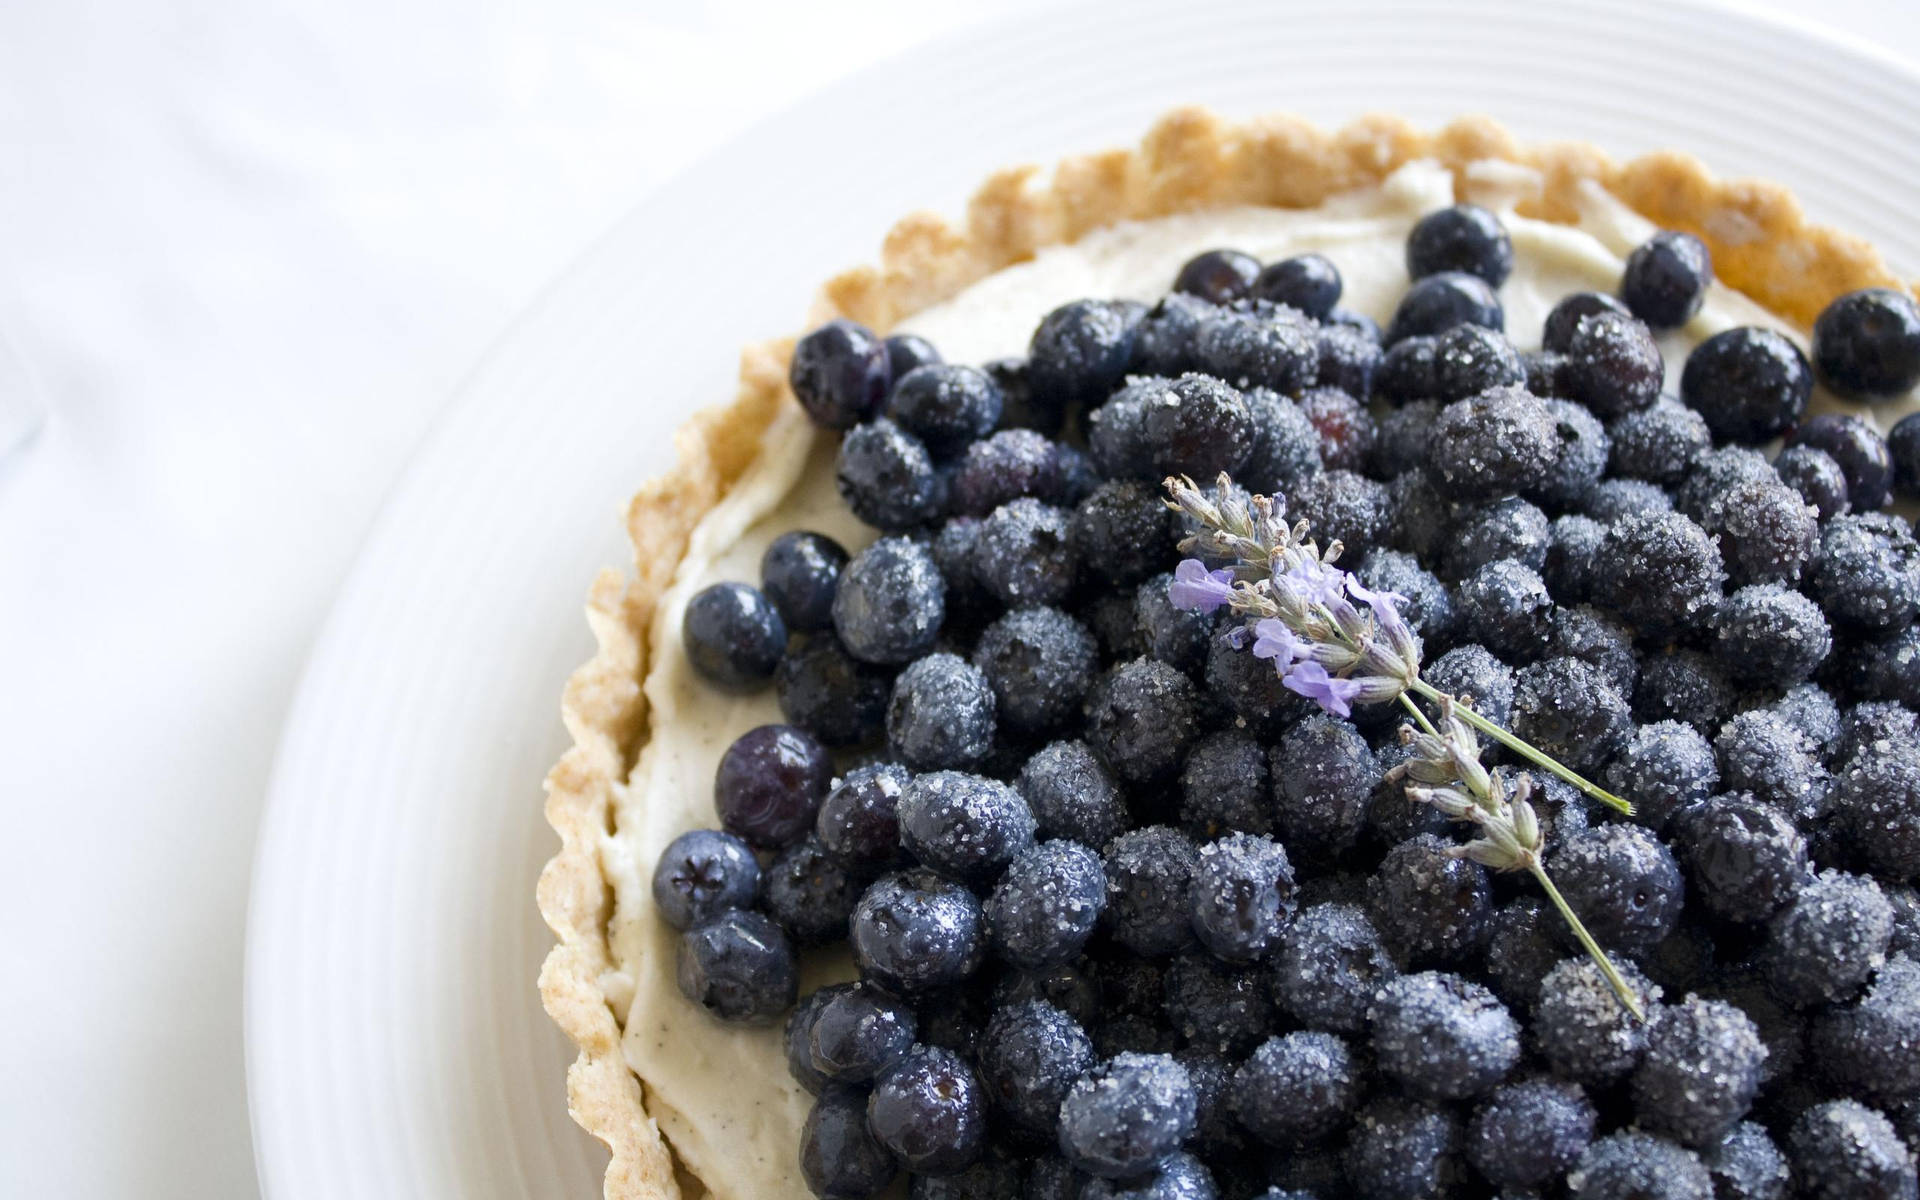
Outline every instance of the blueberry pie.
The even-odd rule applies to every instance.
[[[599,652],[568,681],[563,710],[574,744],[548,778],[547,815],[562,840],[537,897],[557,940],[539,980],[547,1011],[576,1044],[569,1109],[610,1151],[609,1198],[1183,1200],[1570,1194],[1576,1198],[1915,1195],[1920,1118],[1920,586],[1911,504],[1920,486],[1920,308],[1868,245],[1808,223],[1779,187],[1719,180],[1672,152],[1618,164],[1583,144],[1522,145],[1484,119],[1423,133],[1385,117],[1326,132],[1285,117],[1237,123],[1185,109],[1159,120],[1139,146],[991,176],[958,224],[916,214],[888,233],[880,264],[830,279],[804,336],[748,348],[735,400],[687,420],[672,471],[643,485],[627,512],[635,566],[597,579],[587,609]]]

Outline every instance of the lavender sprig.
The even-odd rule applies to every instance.
[[[1479,763],[1478,731],[1626,815],[1634,811],[1629,803],[1584,778],[1420,677],[1421,648],[1398,609],[1405,597],[1372,590],[1333,563],[1343,549],[1336,540],[1323,549],[1308,537],[1308,523],[1287,524],[1283,496],[1246,496],[1223,472],[1213,499],[1186,477],[1167,478],[1168,506],[1198,526],[1179,548],[1229,565],[1211,570],[1197,557],[1180,562],[1168,592],[1175,606],[1207,613],[1224,608],[1243,620],[1228,636],[1258,657],[1272,661],[1285,686],[1338,717],[1350,717],[1352,704],[1401,703],[1420,724],[1415,759],[1404,769],[1418,784],[1408,794],[1479,827],[1480,835],[1456,852],[1497,870],[1526,870],[1536,878],[1631,1013],[1644,1018],[1640,1003],[1548,877],[1541,863],[1542,832],[1528,798],[1533,781],[1526,776],[1514,787]],[[1436,707],[1441,723],[1437,727],[1414,701],[1415,695]]]

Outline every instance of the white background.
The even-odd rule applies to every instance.
[[[0,468],[0,1097],[0,1195],[245,1197],[255,1190],[240,1042],[241,944],[250,854],[277,730],[313,633],[367,525],[414,443],[463,373],[543,284],[654,184],[757,118],[896,49],[1015,9],[1009,0],[953,8],[838,0],[688,4],[571,0],[519,5],[448,0],[14,0],[0,7],[0,331],[36,376],[49,419],[36,444]],[[1788,15],[1920,60],[1920,15],[1861,0],[1788,6]],[[821,171],[872,169],[839,139],[822,135]]]

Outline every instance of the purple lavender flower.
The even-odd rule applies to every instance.
[[[1256,657],[1274,660],[1277,671],[1284,676],[1294,664],[1308,657],[1312,649],[1300,640],[1288,626],[1278,619],[1266,617],[1253,625],[1256,637],[1251,651]]]
[[[1281,584],[1308,603],[1330,605],[1344,598],[1344,589],[1350,576],[1343,570],[1329,566],[1316,559],[1301,559],[1293,564],[1284,574],[1276,578],[1276,582]]]
[[[1298,664],[1283,678],[1283,685],[1294,692],[1314,701],[1326,712],[1344,718],[1351,717],[1351,702],[1364,690],[1364,685],[1357,681],[1330,675],[1323,666],[1309,659]]]
[[[1184,559],[1176,568],[1168,593],[1170,601],[1177,607],[1205,613],[1210,613],[1227,604],[1232,594],[1233,576],[1231,570],[1223,569],[1209,571],[1199,559]]]

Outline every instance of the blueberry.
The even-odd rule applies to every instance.
[[[887,415],[902,428],[920,439],[933,455],[944,458],[956,454],[969,444],[991,434],[1000,421],[1004,399],[996,382],[984,371],[968,365],[933,364],[916,369],[897,379],[887,406]]]
[[[1460,324],[1474,324],[1497,330],[1504,330],[1504,312],[1492,286],[1478,276],[1456,271],[1444,271],[1418,279],[1404,296],[1396,310],[1385,338],[1389,346],[1411,336],[1435,335]]]
[[[1130,1179],[1149,1173],[1176,1151],[1195,1126],[1196,1096],[1184,1068],[1169,1056],[1123,1053],[1094,1067],[1072,1086],[1060,1107],[1059,1140],[1062,1154],[1081,1169],[1108,1179]]]
[[[1196,1127],[1188,1145],[1211,1164],[1232,1171],[1230,1164],[1247,1156],[1251,1143],[1232,1111],[1231,1086],[1236,1063],[1223,1055],[1207,1049],[1189,1047],[1176,1053],[1175,1057],[1187,1071],[1196,1096]]]
[[[1451,589],[1418,563],[1414,556],[1395,550],[1374,549],[1361,559],[1356,573],[1372,590],[1392,592],[1404,598],[1397,606],[1410,628],[1431,648],[1449,643],[1456,624]]]
[[[1126,820],[1125,802],[1115,781],[1084,741],[1055,741],[1034,754],[1020,771],[1015,784],[1035,816],[1039,836],[1047,838],[1065,838],[1090,846],[1103,847],[1123,830]]]
[[[1240,251],[1229,249],[1217,249],[1203,252],[1184,263],[1173,282],[1172,291],[1197,297],[1217,305],[1245,298],[1251,294],[1256,280],[1262,274],[1259,259]]]
[[[1556,302],[1549,312],[1543,327],[1542,346],[1548,352],[1564,354],[1570,349],[1575,331],[1585,318],[1604,313],[1631,316],[1630,312],[1624,303],[1610,295],[1596,292],[1574,292]]]
[[[1070,538],[1087,572],[1117,586],[1131,586],[1167,568],[1176,540],[1174,516],[1166,507],[1157,488],[1136,480],[1115,480],[1102,483],[1076,507],[1070,523]]]
[[[1594,938],[1604,945],[1631,952],[1651,948],[1675,928],[1684,900],[1684,880],[1672,853],[1650,830],[1632,824],[1604,824],[1567,840],[1549,859],[1549,874]]]
[[[1713,1180],[1715,1196],[1721,1200],[1786,1200],[1790,1175],[1786,1158],[1762,1126],[1750,1121],[1743,1121],[1711,1147],[1703,1148],[1699,1153]]]
[[[1350,723],[1317,712],[1289,728],[1272,747],[1270,767],[1276,824],[1283,839],[1304,854],[1321,862],[1353,845],[1364,826],[1368,801],[1383,771],[1364,738]]]
[[[1604,773],[1608,788],[1634,805],[1634,820],[1652,829],[1661,830],[1676,811],[1689,804],[1709,798],[1720,784],[1719,770],[1712,746],[1699,731],[1681,721],[1663,720],[1640,726],[1633,732]]]
[[[1027,847],[1009,866],[984,905],[989,944],[1001,959],[1020,969],[1031,970],[1062,965],[1077,957],[1091,936],[1106,903],[1106,880],[1099,855],[1079,844],[1061,839]]]
[[[1404,337],[1387,348],[1382,358],[1374,380],[1376,393],[1394,406],[1433,397],[1437,389],[1435,374],[1438,345],[1434,335]]]
[[[956,627],[975,627],[993,608],[992,600],[975,575],[973,568],[973,552],[982,524],[981,518],[957,514],[942,523],[928,548],[944,586],[945,619]]]
[[[1881,963],[1892,929],[1892,908],[1873,879],[1830,869],[1821,872],[1802,887],[1794,901],[1771,918],[1764,955],[1769,986],[1784,1002],[1801,1007],[1852,999]]]
[[[1294,921],[1272,961],[1271,975],[1275,998],[1288,1013],[1307,1027],[1351,1034],[1364,1032],[1371,999],[1380,986],[1394,977],[1397,970],[1364,912],[1354,904],[1328,903],[1306,908]]]
[[[1061,490],[1062,464],[1059,445],[1031,429],[1005,429],[968,446],[952,478],[950,501],[954,511],[980,518],[1001,505],[1022,497],[1052,497]]]
[[[1207,953],[1180,954],[1171,961],[1164,976],[1164,1023],[1188,1047],[1211,1053],[1235,1056],[1246,1054],[1266,1036],[1273,1023],[1274,1009],[1266,981],[1256,968],[1225,963]]]
[[[1439,402],[1424,398],[1390,409],[1377,419],[1373,458],[1369,468],[1378,476],[1391,478],[1424,467],[1432,428],[1440,409]]]
[[[982,1032],[979,1059],[981,1076],[989,1098],[1019,1125],[1039,1133],[1052,1134],[1056,1128],[1060,1104],[1075,1081],[1094,1065],[1093,1045],[1079,1024],[1052,1004],[1036,1000],[997,1009]]]
[[[1622,1130],[1592,1142],[1580,1156],[1566,1177],[1573,1200],[1714,1200],[1713,1180],[1696,1154],[1669,1141],[1635,1130]]]
[[[1161,956],[1182,950],[1194,941],[1189,915],[1188,896],[1199,853],[1192,841],[1179,831],[1163,826],[1148,826],[1122,834],[1105,847],[1104,864],[1108,893],[1105,919],[1113,940],[1138,955]]]
[[[1139,585],[1134,596],[1135,640],[1147,657],[1169,664],[1191,673],[1203,669],[1216,624],[1215,614],[1179,607],[1173,603],[1169,591],[1174,576],[1169,571],[1150,578]]]
[[[1429,971],[1395,978],[1381,986],[1370,1011],[1374,1057],[1380,1069],[1409,1094],[1429,1099],[1456,1100],[1480,1095],[1502,1080],[1521,1058],[1520,1029],[1508,1011],[1488,989],[1455,975]]]
[[[1819,520],[1823,521],[1849,511],[1849,489],[1846,475],[1838,463],[1827,452],[1808,446],[1791,446],[1782,450],[1774,459],[1774,469],[1781,479],[1815,509]]]
[[[1105,403],[1092,410],[1088,418],[1087,440],[1090,454],[1099,472],[1111,479],[1134,479],[1152,482],[1152,470],[1143,432],[1147,399],[1165,389],[1169,381],[1162,376],[1134,377]]]
[[[938,364],[944,361],[936,347],[926,339],[916,334],[903,332],[889,335],[884,342],[887,352],[891,378],[897,382],[914,369],[923,366]]]
[[[1552,508],[1570,508],[1579,504],[1599,484],[1608,462],[1610,440],[1600,420],[1585,407],[1571,400],[1549,399],[1543,401],[1554,420],[1559,442],[1554,464],[1543,480],[1537,480],[1528,497]]]
[[[1317,433],[1321,460],[1327,470],[1363,471],[1371,460],[1378,431],[1369,412],[1355,397],[1336,388],[1316,387],[1302,394],[1299,401],[1300,410]]]
[[[809,1093],[817,1095],[828,1089],[831,1081],[813,1065],[810,1040],[813,1023],[819,1013],[832,998],[857,986],[853,984],[836,984],[822,987],[802,997],[789,1015],[783,1031],[784,1051],[789,1073]],[[864,1097],[860,1111],[861,1122],[864,1127]]]
[[[1518,1189],[1537,1189],[1554,1182],[1571,1166],[1594,1137],[1597,1113],[1579,1086],[1548,1079],[1534,1079],[1501,1086],[1475,1109],[1467,1131],[1466,1154],[1472,1165],[1497,1186]]]
[[[855,767],[836,783],[822,801],[816,819],[816,835],[827,852],[858,871],[879,870],[893,863],[899,855],[897,801],[910,777],[905,768],[891,762]]]
[[[1890,956],[1858,1002],[1827,1008],[1815,1016],[1810,1032],[1810,1049],[1827,1078],[1881,1104],[1896,1105],[1920,1095],[1920,1056],[1895,1051],[1914,1046],[1920,1035],[1920,961],[1903,956]]]
[[[815,838],[809,837],[778,852],[766,871],[763,902],[766,911],[785,929],[796,944],[806,946],[845,940],[849,917],[861,891],[862,882],[845,865],[829,855]]]
[[[1513,248],[1510,237],[1497,216],[1485,208],[1470,204],[1458,204],[1426,214],[1414,225],[1406,244],[1406,264],[1409,276],[1416,280],[1442,272],[1465,272],[1478,277],[1497,289],[1510,274],[1513,263]]]
[[[1198,735],[1200,697],[1191,679],[1166,663],[1142,658],[1120,665],[1096,682],[1086,704],[1086,741],[1121,781],[1136,784],[1160,782],[1171,778],[1181,766],[1188,748]]]
[[[1551,522],[1549,543],[1541,575],[1553,599],[1561,604],[1576,604],[1591,597],[1593,588],[1593,559],[1607,532],[1607,526],[1596,519],[1580,514],[1568,514],[1556,518]]]
[[[1551,636],[1553,601],[1538,573],[1522,563],[1509,559],[1487,563],[1461,582],[1456,589],[1455,602],[1465,635],[1509,660],[1525,662],[1544,654]]]
[[[1839,1099],[1810,1107],[1795,1120],[1787,1141],[1794,1177],[1810,1200],[1912,1200],[1917,1195],[1915,1157],[1883,1114],[1852,1099]]]
[[[1426,665],[1422,672],[1423,677],[1435,687],[1458,697],[1468,698],[1477,712],[1497,724],[1506,725],[1511,719],[1514,690],[1514,677],[1511,669],[1484,646],[1470,643],[1450,650]]]
[[[1920,551],[1908,526],[1888,514],[1872,513],[1835,517],[1822,527],[1819,551],[1810,576],[1808,591],[1836,625],[1870,631],[1895,631],[1911,623],[1920,611]]]
[[[1673,397],[1663,395],[1648,407],[1627,412],[1609,422],[1606,429],[1610,442],[1608,468],[1613,474],[1667,486],[1680,481],[1697,455],[1711,447],[1711,433],[1703,417]]]
[[[1084,1200],[1083,1190],[1089,1181],[1085,1175],[1056,1153],[1046,1153],[1029,1161],[1025,1200]]]
[[[1737,586],[1756,583],[1795,583],[1814,552],[1818,537],[1817,512],[1784,482],[1764,481],[1738,485],[1711,503],[1699,519],[1703,528],[1718,539],[1731,582]]]
[[[1216,306],[1196,296],[1175,292],[1161,299],[1142,320],[1135,343],[1129,374],[1175,376],[1192,368],[1195,338],[1202,322],[1216,311]]]
[[[1634,716],[1641,722],[1679,720],[1704,733],[1716,731],[1735,706],[1733,686],[1720,666],[1699,651],[1684,649],[1676,652],[1651,655],[1643,662],[1634,697]]]
[[[996,877],[1033,841],[1035,818],[1017,791],[995,780],[956,771],[936,771],[913,778],[903,790],[897,808],[903,846],[926,866],[956,879],[981,883]]]
[[[778,848],[795,842],[812,828],[816,813],[832,782],[833,766],[829,751],[815,736],[790,725],[762,725],[743,734],[730,745],[719,761],[714,784],[715,806],[725,828],[759,848]]]
[[[846,430],[875,415],[885,403],[891,379],[887,345],[862,325],[838,318],[808,333],[795,344],[789,376],[792,390],[813,422],[827,429]]]
[[[1254,449],[1255,430],[1246,401],[1236,389],[1208,376],[1187,374],[1145,400],[1141,434],[1155,472],[1208,479],[1222,472],[1237,473]]]
[[[838,542],[823,534],[804,531],[789,531],[772,540],[761,559],[762,592],[773,604],[791,632],[815,632],[831,628],[833,599],[841,572],[848,561],[848,553]]]
[[[1392,516],[1392,496],[1384,485],[1353,470],[1337,469],[1307,477],[1287,497],[1291,516],[1309,522],[1314,539],[1324,547],[1336,541],[1357,557],[1385,543]]]
[[[1030,498],[1020,498],[1001,505],[984,522],[973,550],[974,574],[992,595],[1008,606],[1060,604],[1071,593],[1078,576],[1080,562],[1070,535],[1070,512]]]
[[[1607,420],[1650,406],[1658,399],[1665,376],[1663,357],[1648,327],[1632,317],[1602,312],[1579,321],[1567,348],[1567,363],[1563,375],[1569,396],[1588,407],[1598,416]]]
[[[1920,752],[1911,738],[1885,746],[1876,745],[1855,755],[1841,772],[1835,788],[1834,800],[1840,825],[1873,868],[1889,881],[1920,878]]]
[[[1920,414],[1909,414],[1895,424],[1887,437],[1888,451],[1893,473],[1892,485],[1896,493],[1910,499],[1920,496]]]
[[[749,846],[738,837],[716,830],[693,830],[676,837],[661,854],[652,879],[652,895],[664,921],[681,931],[708,921],[728,909],[752,907],[759,892],[761,872]]]
[[[1346,1178],[1355,1193],[1366,1200],[1417,1200],[1458,1195],[1467,1173],[1460,1155],[1462,1138],[1461,1119],[1451,1108],[1387,1095],[1371,1101],[1359,1110],[1343,1156]],[[1328,1191],[1326,1195],[1341,1195],[1340,1191]]]
[[[1666,1135],[1686,1145],[1704,1148],[1717,1144],[1744,1115],[1759,1086],[1761,1063],[1768,1054],[1754,1025],[1740,1009],[1726,1002],[1689,997],[1684,1003],[1657,1010],[1650,1024],[1647,1051],[1630,1082],[1638,1126],[1651,1132]]]
[[[1638,1065],[1647,1047],[1647,1025],[1625,1007],[1595,963],[1584,954],[1561,961],[1540,981],[1531,1032],[1535,1043],[1556,1075],[1592,1088],[1601,1088],[1623,1079]],[[1643,1008],[1651,1011],[1663,992],[1630,961],[1615,959],[1615,967]]]
[[[1004,726],[1022,733],[1044,732],[1078,713],[1098,664],[1098,648],[1091,631],[1056,608],[1032,607],[1013,610],[995,621],[981,635],[973,655],[974,665],[983,673],[996,701],[999,720]]]
[[[1695,347],[1689,354],[1681,378],[1681,394],[1685,402],[1703,415],[1716,437],[1744,443],[1763,443],[1797,424],[1805,412],[1813,384],[1812,369],[1797,346],[1775,330],[1744,325],[1715,334]]]
[[[1265,387],[1282,394],[1296,394],[1317,375],[1319,353],[1316,330],[1309,320],[1292,310],[1283,308],[1270,311],[1222,309],[1201,320],[1193,345],[1193,362],[1202,371],[1239,388]]]
[[[761,913],[732,908],[680,935],[676,963],[676,978],[681,994],[722,1021],[757,1025],[771,1023],[795,1003],[798,978],[794,949],[779,926]]]
[[[1714,620],[1715,655],[1734,679],[1753,686],[1787,687],[1809,678],[1831,650],[1832,638],[1827,622],[1819,607],[1804,595],[1779,584],[1756,584],[1736,591],[1724,602]]]
[[[1920,382],[1920,309],[1907,293],[1879,287],[1850,292],[1832,301],[1817,318],[1813,332],[1813,355],[1823,383],[1840,395],[1874,401],[1900,396]]]
[[[1079,1200],[1216,1200],[1219,1195],[1208,1167],[1191,1154],[1179,1151],[1161,1162],[1154,1173],[1144,1178],[1122,1181],[1095,1178],[1088,1181]]]
[[[1588,605],[1556,607],[1551,619],[1547,656],[1577,659],[1596,669],[1621,694],[1622,700],[1632,695],[1638,672],[1638,659],[1633,647],[1631,630],[1603,612]]]
[[[1629,702],[1603,670],[1584,660],[1568,657],[1551,657],[1521,669],[1516,676],[1513,733],[1576,771],[1595,772],[1623,745],[1631,726]]]
[[[723,582],[707,586],[688,601],[682,620],[682,638],[690,664],[701,677],[727,690],[742,692],[757,690],[771,678],[786,647],[788,630],[779,612],[763,593],[743,583]]]
[[[1717,607],[1726,574],[1717,545],[1695,522],[1677,513],[1624,516],[1613,524],[1594,557],[1594,598],[1634,624],[1652,632],[1685,629],[1706,618]]]
[[[1550,524],[1545,514],[1536,506],[1518,497],[1507,497],[1468,508],[1456,524],[1452,541],[1445,549],[1441,568],[1447,577],[1456,581],[1472,574],[1486,564],[1503,559],[1513,559],[1538,572],[1544,567],[1551,538]]]
[[[1673,329],[1685,324],[1699,311],[1714,277],[1710,254],[1701,239],[1687,233],[1662,229],[1630,253],[1621,279],[1620,296],[1634,315],[1655,329]]]
[[[881,538],[854,557],[843,572],[833,605],[834,627],[847,651],[863,661],[886,664],[905,663],[932,648],[945,615],[945,583],[928,549],[904,537]]]
[[[964,1170],[952,1175],[913,1174],[908,1189],[907,1200],[1027,1200],[1026,1182],[1027,1164],[1000,1147],[990,1144],[984,1154]]]
[[[856,907],[850,925],[850,942],[863,976],[891,990],[916,993],[953,984],[970,977],[980,966],[986,947],[979,901],[965,888],[924,869],[887,875],[868,887]]]
[[[1560,447],[1554,416],[1540,400],[1517,388],[1504,388],[1446,405],[1435,420],[1428,460],[1433,481],[1447,497],[1457,500],[1493,499],[1505,494],[1530,491],[1545,481],[1555,465]]]
[[[884,416],[862,424],[847,433],[841,442],[836,468],[836,482],[840,496],[860,521],[887,532],[903,532],[935,517],[944,500],[942,483],[927,448],[914,436]]]
[[[1525,389],[1541,398],[1564,397],[1566,393],[1567,356],[1563,353],[1542,350],[1521,353]]]
[[[782,713],[789,723],[808,731],[830,746],[861,745],[881,733],[892,682],[888,670],[854,659],[830,632],[809,639],[782,660],[775,676],[776,693]]]
[[[1144,307],[1127,301],[1079,300],[1060,306],[1044,316],[1030,341],[1028,374],[1034,394],[1055,408],[1102,401],[1120,382],[1127,370],[1145,313]]]
[[[996,706],[993,691],[981,670],[953,654],[933,653],[910,664],[895,680],[886,712],[888,740],[894,754],[913,770],[958,770],[980,765],[992,751],[996,726]]]
[[[1235,1072],[1231,1087],[1232,1106],[1242,1125],[1268,1144],[1284,1148],[1325,1138],[1350,1121],[1363,1089],[1363,1067],[1342,1038],[1327,1032],[1307,1031],[1271,1038],[1258,1047]]]
[[[1438,334],[1435,341],[1434,372],[1435,398],[1444,403],[1473,396],[1491,388],[1522,385],[1526,380],[1526,370],[1519,355],[1500,332],[1471,324],[1461,324]]]
[[[884,1190],[898,1172],[894,1157],[872,1137],[867,1124],[867,1096],[860,1088],[837,1087],[820,1094],[801,1129],[800,1167],[803,1178],[814,1195],[832,1200],[866,1200]]]
[[[1748,446],[1723,445],[1703,452],[1696,457],[1685,476],[1672,489],[1672,507],[1693,519],[1700,520],[1716,499],[1742,484],[1773,481],[1777,478],[1764,454]]]
[[[1891,498],[1894,470],[1888,442],[1872,424],[1857,416],[1831,413],[1813,416],[1797,426],[1786,435],[1787,446],[1810,446],[1824,451],[1839,464],[1847,480],[1850,506],[1857,511],[1883,508]]]
[[[1270,264],[1260,271],[1253,285],[1253,296],[1294,308],[1317,320],[1325,320],[1339,301],[1343,287],[1342,277],[1336,265],[1325,256],[1315,253],[1305,253]]]
[[[903,1059],[915,1042],[917,1018],[911,1006],[869,984],[862,984],[832,993],[813,1015],[809,1034],[809,1052],[814,1069],[839,1084],[868,1084]]]
[[[972,1164],[985,1150],[988,1129],[985,1096],[971,1067],[955,1052],[939,1047],[921,1045],[914,1047],[877,1080],[868,1102],[868,1126],[875,1139],[911,1172],[935,1175],[954,1174]]]
[[[1842,735],[1841,715],[1838,703],[1828,691],[1815,683],[1799,683],[1788,688],[1768,708],[1791,729],[1800,735],[1822,763],[1830,762]]]
[[[1293,872],[1283,847],[1270,839],[1250,834],[1233,834],[1201,848],[1192,873],[1189,894],[1194,931],[1203,945],[1222,959],[1246,961],[1263,957],[1278,941],[1295,908]]]
[[[1460,959],[1483,946],[1489,931],[1492,902],[1485,868],[1449,853],[1450,843],[1428,833],[1404,841],[1389,850],[1367,885],[1367,907],[1371,918],[1383,941],[1405,959],[1441,963]]]
[[[1243,394],[1255,429],[1253,451],[1237,477],[1243,485],[1256,494],[1290,493],[1299,483],[1324,469],[1320,432],[1300,405],[1265,388],[1254,388]]]
[[[1388,530],[1392,546],[1429,562],[1451,532],[1453,517],[1452,503],[1435,486],[1430,472],[1423,467],[1406,470],[1394,477],[1388,486],[1391,514]]]

